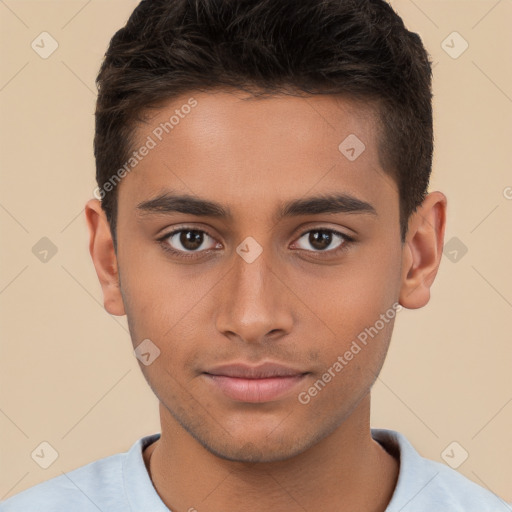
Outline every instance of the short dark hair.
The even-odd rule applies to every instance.
[[[220,88],[245,90],[256,96],[262,94],[321,94],[345,96],[374,106],[379,128],[379,157],[384,171],[395,179],[399,192],[401,238],[405,240],[409,218],[426,197],[432,167],[433,133],[431,80],[432,74],[431,62],[418,34],[408,31],[399,15],[384,0],[142,0],[123,27],[112,37],[97,78],[98,94],[95,116],[94,152],[96,161],[96,179],[101,191],[102,204],[116,245],[117,187],[102,188],[131,156],[135,128],[145,112],[187,92],[212,90]]]

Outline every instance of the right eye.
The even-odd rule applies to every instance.
[[[164,249],[177,256],[186,258],[195,257],[201,253],[215,248],[216,245],[219,245],[208,233],[203,230],[187,227],[182,227],[166,234],[159,239]],[[208,244],[208,239],[212,240],[213,243]]]

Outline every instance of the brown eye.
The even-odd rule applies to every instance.
[[[311,230],[303,234],[299,239],[299,241],[304,239],[305,241],[304,245],[308,245],[313,248],[313,252],[322,252],[333,251],[341,246],[349,238],[336,231],[325,229],[314,229],[316,230]],[[308,248],[303,246],[299,248],[309,250]]]
[[[176,230],[163,237],[162,240],[165,244],[169,245],[172,250],[178,253],[196,252],[200,252],[204,250],[214,248],[215,244],[215,240],[206,233],[205,231],[193,229],[182,229]],[[209,239],[211,240],[209,246],[208,243]]]
[[[187,250],[193,251],[198,249],[203,243],[204,239],[203,233],[196,231],[181,231],[178,238],[180,244]]]

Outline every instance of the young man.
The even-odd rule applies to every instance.
[[[133,345],[145,377],[160,401],[161,433],[139,439],[128,452],[102,459],[36,486],[4,502],[1,511],[142,511],[146,512],[293,511],[359,512],[508,511],[501,499],[446,466],[421,457],[400,432],[370,428],[370,392],[385,359],[397,310],[425,306],[441,260],[446,216],[446,197],[440,192],[427,193],[433,152],[430,61],[418,35],[407,31],[398,15],[383,0],[143,0],[126,24],[112,39],[98,78],[95,149],[98,189],[86,206],[91,255],[103,290],[105,308],[113,315],[127,315]]]

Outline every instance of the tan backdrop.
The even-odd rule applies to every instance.
[[[1,252],[0,289],[1,324],[0,421],[0,499],[4,499],[32,485],[102,457],[127,450],[136,439],[159,430],[157,401],[143,378],[131,349],[125,318],[112,317],[103,310],[101,292],[89,254],[83,207],[95,187],[92,147],[96,73],[111,35],[123,25],[137,1],[92,0],[38,1],[6,0],[0,2],[0,40],[1,169],[0,206]],[[512,502],[512,342],[510,332],[512,313],[512,273],[509,266],[512,249],[512,179],[510,154],[512,130],[511,1],[397,0],[392,2],[410,29],[420,34],[435,63],[434,74],[436,149],[432,188],[444,191],[450,201],[445,253],[429,306],[419,311],[403,310],[399,315],[389,355],[373,393],[372,426],[396,429],[406,434],[423,456],[453,465],[466,476]],[[57,453],[55,461],[37,459],[43,442],[49,443]]]

